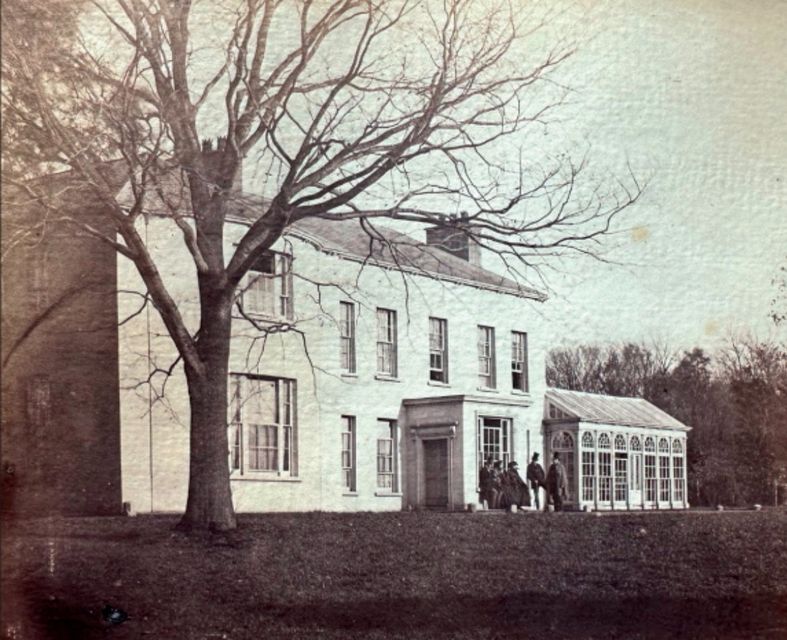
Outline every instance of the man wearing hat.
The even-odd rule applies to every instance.
[[[563,500],[566,496],[567,492],[567,477],[565,469],[560,460],[558,451],[553,454],[553,461],[548,471],[546,483],[549,496],[553,502],[555,511],[561,511]]]
[[[539,489],[542,487],[546,488],[545,479],[545,473],[543,467],[538,463],[539,455],[537,452],[533,454],[532,459],[527,468],[527,472],[526,476],[534,495],[534,504],[537,510],[540,509],[539,494]]]
[[[479,472],[479,492],[481,502],[487,510],[493,507],[495,499],[494,490],[493,465],[493,457],[488,457]]]

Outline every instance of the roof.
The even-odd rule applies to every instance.
[[[425,244],[410,236],[378,224],[362,225],[358,219],[338,220],[314,217],[300,220],[286,230],[286,234],[310,242],[321,251],[359,261],[366,261],[407,272],[432,276],[442,280],[475,286],[525,298],[544,300],[544,294],[532,288],[524,287],[513,281],[460,258],[438,247]]]
[[[285,235],[309,242],[320,251],[345,258],[466,285],[474,286],[524,298],[546,300],[546,295],[535,289],[523,286],[512,280],[462,259],[438,247],[430,245],[378,223],[376,219],[369,219],[362,225],[360,219],[331,219],[330,214],[302,219],[285,229]],[[191,209],[189,191],[181,174],[171,172],[157,178],[161,191],[151,190],[145,194],[144,211],[165,215],[173,208],[186,212]],[[243,224],[252,224],[269,205],[269,201],[261,196],[245,192],[238,193],[229,201],[228,219]],[[130,185],[120,197],[131,198]]]
[[[340,220],[330,218],[330,213],[325,215],[300,220],[286,229],[285,234],[308,242],[323,252],[349,259],[394,269],[409,273],[427,275],[441,280],[482,288],[527,299],[546,300],[545,294],[466,261],[436,246],[432,246],[379,224],[370,218],[363,226],[359,219]],[[150,214],[167,216],[175,209],[183,215],[191,215],[190,193],[183,172],[173,170],[157,176],[157,189],[149,188],[144,193],[143,210]],[[229,202],[228,219],[243,224],[252,224],[267,208],[270,201],[258,195],[238,192]],[[104,169],[111,188],[117,189],[117,198],[121,205],[131,206],[133,198],[127,167],[123,161],[107,162]],[[66,180],[73,180],[71,171],[65,171],[57,177]]]
[[[614,425],[689,430],[690,428],[649,402],[641,398],[608,396],[599,394],[551,388],[546,391],[546,399],[565,412],[579,421]]]

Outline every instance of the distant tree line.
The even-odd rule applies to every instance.
[[[693,428],[688,437],[688,474],[690,503],[697,505],[728,505],[773,504],[777,483],[787,482],[787,345],[748,339],[730,341],[726,347],[710,355],[699,348],[677,354],[662,346],[629,343],[609,346],[586,345],[551,350],[547,359],[547,383],[554,387],[619,396],[641,396]]]

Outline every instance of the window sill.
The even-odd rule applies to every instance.
[[[399,492],[394,492],[376,491],[374,495],[377,497],[394,497],[399,498],[403,497],[403,493]]]
[[[374,377],[375,380],[400,383],[402,381],[397,377],[384,374],[376,374]]]
[[[450,388],[450,383],[431,380],[427,381],[428,386],[431,386],[445,388]]]
[[[359,495],[357,491],[346,491],[342,493],[343,498],[344,497],[358,497]]]
[[[522,396],[530,398],[531,397],[531,393],[529,391],[525,391],[517,389],[512,389],[511,393],[514,395]]]
[[[234,473],[230,475],[230,481],[251,482],[262,482],[299,483],[303,481],[298,477],[291,477],[272,475],[265,475],[264,473],[256,474],[255,473],[242,475]]]
[[[495,388],[483,387],[477,387],[477,390],[481,392],[490,393],[498,393],[499,395],[500,391],[499,390]]]
[[[290,324],[294,325],[296,322],[295,318],[289,318],[285,316],[274,314],[270,314],[263,312],[244,310],[245,314],[250,318],[258,322],[282,324]],[[247,320],[244,316],[234,312],[231,318],[239,320]]]

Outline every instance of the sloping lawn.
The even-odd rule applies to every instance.
[[[285,514],[240,516],[241,529],[231,536],[196,539],[172,533],[175,517],[99,518],[28,520],[5,526],[3,541],[3,632],[7,638],[155,638],[159,639],[376,638],[787,638],[787,512],[764,512],[649,513],[632,515],[395,513],[391,514]],[[113,626],[103,621],[100,611],[107,602],[128,612],[129,620]]]

